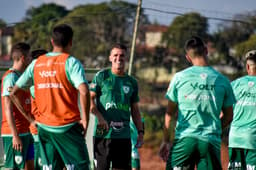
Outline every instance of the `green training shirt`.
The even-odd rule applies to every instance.
[[[72,56],[68,56],[70,57],[66,60],[65,67],[67,78],[72,85],[76,88],[82,83],[88,83],[85,76],[85,71],[82,65],[79,60],[78,60]],[[31,88],[30,89],[31,94],[34,98],[34,87],[31,87],[31,86],[34,86],[34,66],[36,62],[36,58],[35,60],[33,60],[31,64],[27,67],[25,71],[20,77],[16,83],[16,84],[19,88],[28,89],[30,86]],[[43,124],[37,124],[46,130],[53,132],[60,133],[64,132],[72,126],[73,126],[74,123],[68,125],[55,127],[51,126],[47,126]],[[48,57],[55,56],[60,54],[62,53],[50,52],[45,55]]]
[[[175,138],[177,139],[185,137],[194,137],[206,141],[210,142],[219,148],[221,139],[221,122],[219,117],[222,107],[228,107],[233,105],[235,101],[231,86],[228,79],[218,72],[209,66],[205,67],[193,66],[180,72],[176,73],[171,81],[168,89],[166,95],[167,99],[177,103],[178,107],[178,118],[176,127],[175,132]]]
[[[103,132],[99,129],[97,129],[97,118],[96,120],[94,132],[94,136],[98,137],[111,138],[130,138],[130,126],[129,126],[131,111],[131,104],[139,101],[138,92],[138,88],[137,81],[133,78],[127,74],[123,76],[118,76],[112,73],[110,69],[105,69],[98,72],[93,79],[90,85],[90,90],[96,93],[96,101],[97,107],[100,112],[104,118],[108,123],[110,128],[108,132]]]
[[[237,101],[235,105],[234,106],[234,111],[233,120],[231,124],[229,136],[229,147],[235,148],[256,149],[256,76],[244,76],[232,82],[232,87]]]

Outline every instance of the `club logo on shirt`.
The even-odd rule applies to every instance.
[[[128,87],[130,86],[123,86],[123,90],[125,94],[129,93],[130,88]]]
[[[19,156],[15,156],[15,162],[18,164],[20,164],[23,160],[22,156],[18,155]]]
[[[249,80],[248,85],[249,87],[253,87],[254,86],[254,82],[250,81]]]
[[[202,73],[201,75],[200,73],[200,77],[205,80],[207,78],[207,74],[206,73]]]

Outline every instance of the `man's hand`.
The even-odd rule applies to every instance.
[[[14,149],[21,152],[23,148],[22,142],[19,136],[18,135],[14,135],[12,140],[13,146]]]
[[[163,142],[160,147],[159,153],[159,157],[160,156],[162,160],[166,162],[168,160],[169,152],[169,151],[171,147],[171,143],[165,142]]]
[[[143,133],[139,133],[137,138],[137,142],[135,146],[137,148],[141,148],[144,143],[144,139],[142,138],[144,138],[144,134]]]
[[[87,121],[83,120],[80,120],[79,123],[83,128],[83,133],[84,137],[86,137],[88,125],[87,127]]]
[[[100,115],[98,115],[97,119],[98,117],[98,123],[97,127],[98,127],[107,131],[109,130],[109,126],[106,120]]]

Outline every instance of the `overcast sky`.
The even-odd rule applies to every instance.
[[[206,17],[230,19],[236,14],[246,13],[252,11],[256,10],[256,0],[200,0],[142,0],[142,8],[144,8],[145,12],[149,17],[151,21],[156,21],[161,24],[169,25],[172,21],[177,15],[172,13],[185,13],[193,11],[201,13],[202,15]],[[0,5],[0,18],[7,22],[9,24],[19,22],[23,19],[28,8],[32,6],[37,7],[44,3],[54,2],[65,7],[70,10],[71,9],[78,5],[90,3],[99,3],[104,1],[102,0],[1,0]],[[210,31],[216,30],[220,21],[209,19]],[[135,4],[139,1],[135,0],[125,0]]]

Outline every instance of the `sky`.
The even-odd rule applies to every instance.
[[[245,14],[249,12],[256,11],[256,0],[192,0],[142,0],[142,8],[144,9],[145,13],[149,17],[150,21],[165,25],[170,25],[174,18],[179,16],[173,13],[183,14],[190,12],[198,12],[204,16],[209,18],[213,18],[232,19],[235,14]],[[31,7],[38,7],[43,3],[47,3],[54,2],[65,7],[70,10],[76,6],[89,3],[94,4],[103,2],[104,0],[7,0],[1,0],[0,5],[0,18],[4,20],[8,24],[16,23],[22,21],[26,14],[26,11]],[[209,19],[209,31],[213,32],[217,30],[220,22],[219,20]],[[131,3],[137,4],[138,0],[125,0]],[[106,2],[111,0],[105,0]]]

